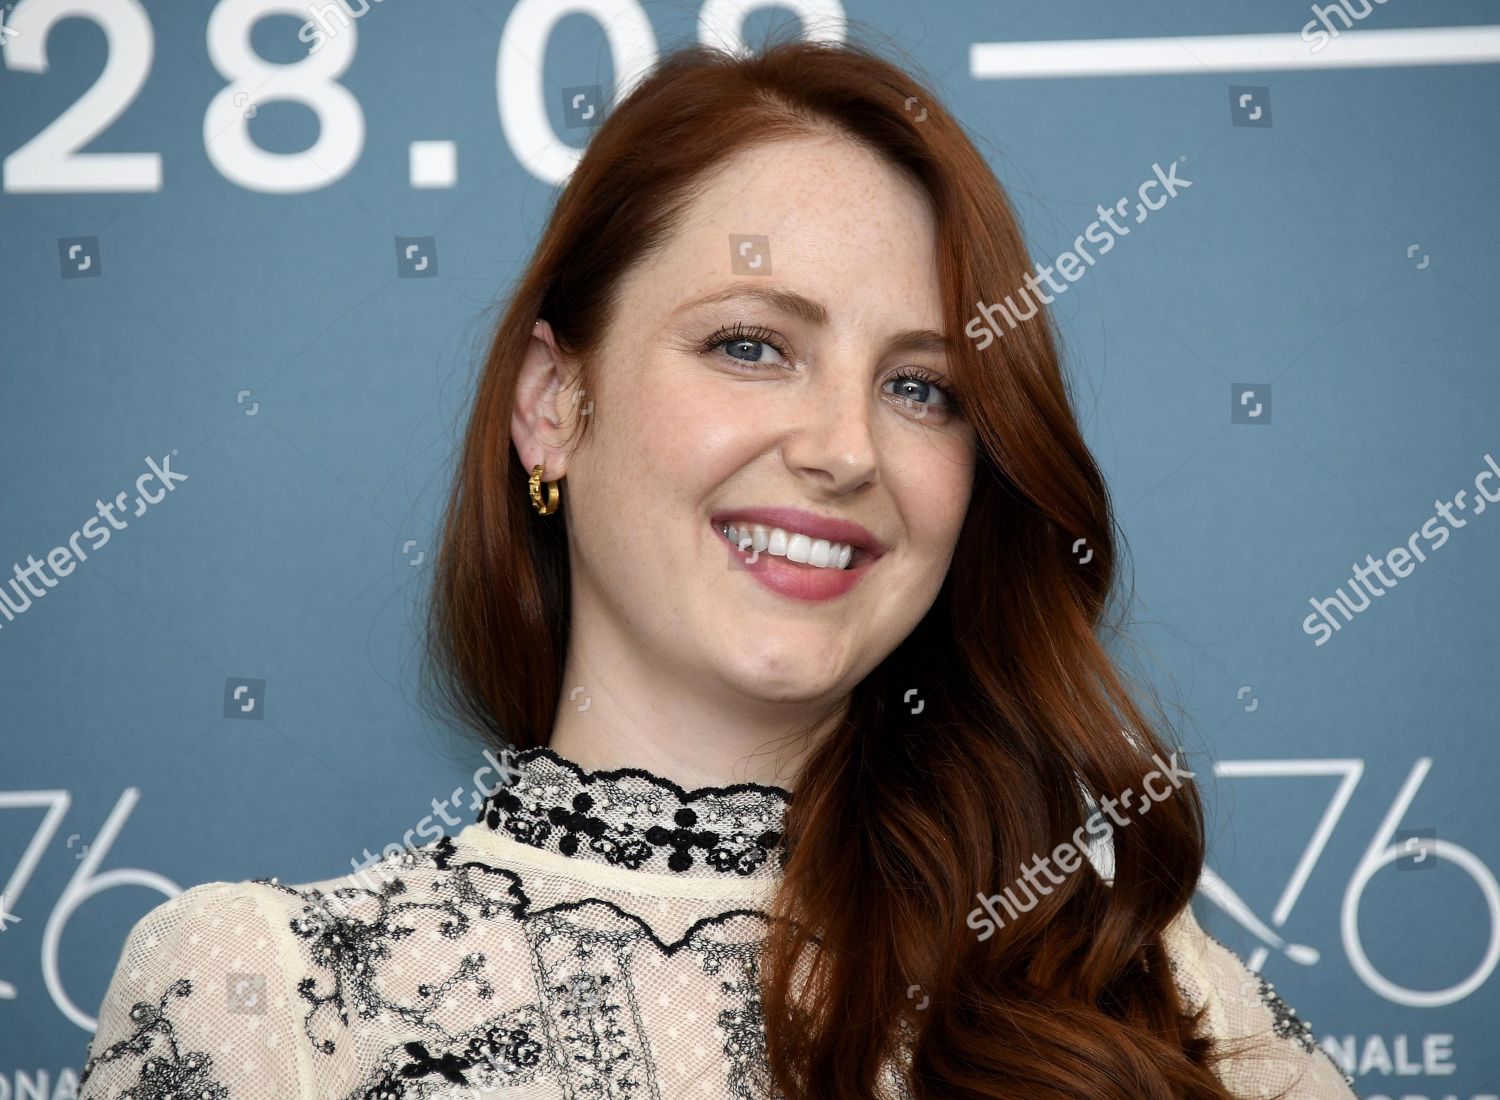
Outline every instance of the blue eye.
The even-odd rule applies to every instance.
[[[906,368],[896,374],[886,385],[896,385],[894,396],[936,408],[951,410],[957,408],[957,400],[949,390],[941,384],[937,376],[921,368]],[[940,398],[935,402],[929,401],[934,396]]]
[[[703,345],[706,350],[725,348],[724,354],[740,362],[755,365],[773,365],[773,361],[763,359],[764,348],[769,347],[778,355],[784,358],[791,353],[778,342],[770,331],[756,326],[737,325],[719,330],[709,337]]]
[[[726,353],[735,358],[741,358],[748,362],[759,362],[761,355],[760,349],[770,346],[764,341],[745,339],[739,339],[730,341],[722,341],[719,346],[727,345]],[[748,354],[739,354],[744,351]]]

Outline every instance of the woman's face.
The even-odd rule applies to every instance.
[[[574,607],[572,643],[582,677],[627,667],[646,683],[685,685],[736,705],[835,702],[893,650],[927,612],[944,580],[970,497],[976,433],[953,408],[949,368],[932,335],[943,330],[932,215],[925,192],[876,155],[842,138],[819,136],[753,146],[731,156],[694,201],[664,249],[629,272],[598,360],[595,392],[557,392],[555,414],[568,430],[582,414],[594,418],[575,450],[549,449],[557,435],[530,435],[519,413],[515,437],[526,466],[546,461],[548,480],[565,473],[561,506],[568,516]],[[793,508],[827,520],[855,523],[880,544],[851,552],[850,570],[825,570],[789,559],[821,556],[814,539],[841,533],[804,518],[759,516],[769,544],[740,551],[721,532],[726,521],[754,541],[757,511]],[[528,359],[528,371],[551,361],[545,320]],[[780,555],[776,526],[787,532],[790,557]]]

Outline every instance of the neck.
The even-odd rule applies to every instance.
[[[769,703],[726,690],[715,694],[697,672],[681,668],[662,674],[639,648],[602,662],[591,660],[587,645],[571,645],[563,681],[563,692],[548,747],[587,770],[640,767],[689,789],[752,782],[793,789],[803,761],[843,715],[847,698],[829,719],[825,700]],[[811,733],[803,732],[811,722],[817,725]]]

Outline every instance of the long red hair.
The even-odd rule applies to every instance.
[[[1101,639],[1116,575],[1117,537],[1106,485],[1077,425],[1045,310],[981,351],[960,337],[948,364],[980,447],[973,494],[945,585],[923,622],[854,691],[844,715],[804,761],[786,823],[787,859],[760,965],[767,1052],[775,1087],[793,1100],[873,1097],[879,1067],[907,1048],[912,1096],[1228,1100],[1211,1064],[1217,1054],[1179,998],[1161,934],[1192,895],[1204,857],[1203,807],[1191,780],[1113,836],[1113,885],[1086,863],[1032,908],[981,941],[967,921],[979,894],[992,895],[1021,878],[1022,864],[1072,838],[1099,799],[1133,787],[1170,751],[1132,699]],[[990,168],[932,90],[868,48],[794,41],[739,57],[695,46],[667,56],[594,131],[497,326],[476,394],[442,533],[429,632],[432,684],[462,724],[497,745],[543,745],[554,723],[569,635],[567,508],[543,521],[534,515],[509,430],[517,376],[537,317],[549,320],[562,351],[580,362],[585,392],[621,275],[667,236],[698,183],[732,148],[833,130],[857,139],[905,171],[932,199],[946,328],[961,333],[976,307],[1020,286],[1031,265],[1009,203]],[[927,111],[919,126],[906,104],[913,95]],[[914,687],[925,703],[918,715],[904,699]]]

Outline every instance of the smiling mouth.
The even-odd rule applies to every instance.
[[[743,522],[739,525],[725,522],[716,525],[716,530],[732,545],[744,553],[769,554],[809,568],[842,571],[856,568],[871,559],[867,550],[849,543],[833,542],[779,527]]]

